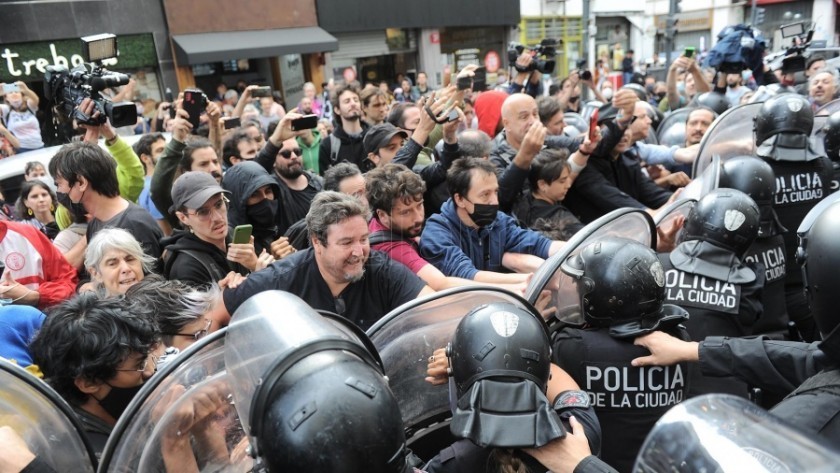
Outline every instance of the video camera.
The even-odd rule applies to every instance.
[[[130,78],[125,74],[109,71],[101,66],[97,66],[94,61],[117,57],[116,36],[109,34],[104,34],[81,38],[84,59],[91,64],[82,64],[70,70],[64,66],[46,66],[44,94],[54,105],[56,111],[66,119],[74,119],[80,124],[98,126],[109,120],[113,127],[131,126],[137,124],[137,108],[133,102],[114,103],[100,94],[104,89],[128,84]],[[96,119],[81,112],[78,107],[85,98],[93,99],[95,111],[101,112]]]
[[[814,32],[815,24],[811,25],[810,29],[806,33],[804,21],[780,26],[781,35],[785,39],[794,37],[792,46],[785,51],[782,61],[782,69],[783,73],[792,73],[806,70],[806,62],[805,51],[810,45]]]
[[[525,72],[538,71],[544,74],[552,74],[555,68],[556,64],[557,47],[559,42],[557,39],[543,39],[537,46],[526,46],[516,42],[510,42],[508,49],[508,57],[510,64],[520,72]],[[521,68],[516,63],[517,59],[527,48],[534,57],[527,68]]]

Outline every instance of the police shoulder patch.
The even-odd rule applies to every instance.
[[[554,402],[554,410],[562,410],[572,408],[578,408],[585,409],[590,407],[590,399],[588,394],[581,390],[567,390],[558,395]]]

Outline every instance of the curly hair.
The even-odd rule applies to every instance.
[[[373,170],[366,174],[366,186],[368,202],[373,212],[380,210],[390,214],[395,201],[399,199],[405,203],[417,202],[423,199],[423,195],[426,189],[425,184],[420,176],[401,164],[390,163],[382,167]]]

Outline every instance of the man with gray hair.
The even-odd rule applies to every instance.
[[[417,297],[435,292],[403,265],[393,261],[383,253],[370,250],[368,225],[366,219],[368,208],[355,197],[331,191],[323,191],[316,196],[306,217],[311,247],[276,262],[261,271],[252,274],[235,289],[226,289],[223,294],[224,306],[231,315],[249,298],[257,293],[269,290],[282,290],[295,294],[315,309],[331,311],[344,316],[365,330],[394,308]]]
[[[472,157],[484,159],[488,158],[493,147],[492,141],[489,135],[481,130],[466,130],[458,134],[457,139],[461,157]]]
[[[815,111],[837,97],[838,87],[838,72],[828,69],[822,69],[809,78],[809,99]]]

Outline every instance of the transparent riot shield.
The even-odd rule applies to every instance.
[[[91,473],[95,471],[96,458],[80,423],[69,405],[49,386],[25,370],[10,362],[0,358],[0,426],[9,426],[22,438],[29,450],[58,472],[79,473]]]
[[[825,133],[824,127],[829,117],[828,115],[820,115],[814,117],[814,123],[811,136],[811,140],[813,148],[816,154],[820,156],[826,156],[824,143]]]
[[[597,110],[605,104],[597,100],[593,100],[583,104],[583,105],[578,114],[584,119],[587,124],[587,128],[590,119],[595,110]]]
[[[682,199],[692,199],[699,200],[714,189],[718,188],[720,177],[722,170],[722,162],[720,156],[713,155],[708,165],[704,168],[700,174],[695,174],[695,178],[686,186],[683,189],[679,197]]]
[[[713,156],[718,155],[722,163],[732,157],[746,155],[754,155],[756,149],[753,131],[753,120],[761,107],[762,103],[750,103],[731,108],[718,117],[709,128],[701,141],[698,155],[693,167],[692,177],[698,176],[711,164]]]
[[[525,298],[545,314],[550,313],[563,323],[578,325],[583,322],[575,280],[561,271],[561,264],[568,258],[578,253],[587,246],[605,237],[621,237],[637,241],[656,249],[657,236],[653,220],[648,213],[640,209],[622,208],[609,213],[585,226],[568,240],[562,249],[545,261],[533,276],[525,292]],[[550,291],[543,295],[544,290]]]
[[[584,133],[588,132],[589,125],[588,120],[581,116],[579,113],[567,112],[564,115],[564,120],[565,124],[564,133],[567,137],[575,138]]]
[[[232,381],[224,368],[225,333],[227,329],[222,329],[200,340],[170,360],[150,379],[121,416],[103,451],[99,472],[158,472],[189,471],[196,468],[200,472],[223,471],[232,465],[249,466],[250,460],[244,452],[248,445],[246,436],[236,413],[232,395]],[[175,445],[186,445],[185,449],[175,449]]]
[[[531,307],[522,297],[500,289],[490,287],[470,286],[440,292],[418,301],[413,301],[396,308],[368,329],[368,334],[380,353],[391,388],[398,401],[406,430],[407,444],[422,458],[431,458],[454,440],[449,431],[449,420],[451,416],[448,386],[434,386],[425,381],[428,359],[436,349],[445,347],[450,341],[458,324],[464,315],[477,306],[497,302],[506,302],[525,307]]]
[[[657,229],[661,228],[666,229],[670,228],[675,219],[682,217],[686,218],[697,201],[696,199],[681,199],[672,203],[657,213],[657,215],[653,219]]]
[[[710,473],[748,472],[755,473],[834,472],[840,464],[840,454],[816,442],[761,408],[742,398],[729,395],[706,395],[683,402],[669,410],[656,424],[643,444],[633,469],[634,473],[659,473],[663,472]]]
[[[686,137],[686,121],[691,110],[687,108],[681,108],[671,113],[664,118],[658,127],[656,135],[660,144],[667,146],[684,146]]]
[[[840,110],[840,99],[836,99],[827,103],[818,109],[817,109],[815,113],[815,117],[820,116],[828,116]]]

